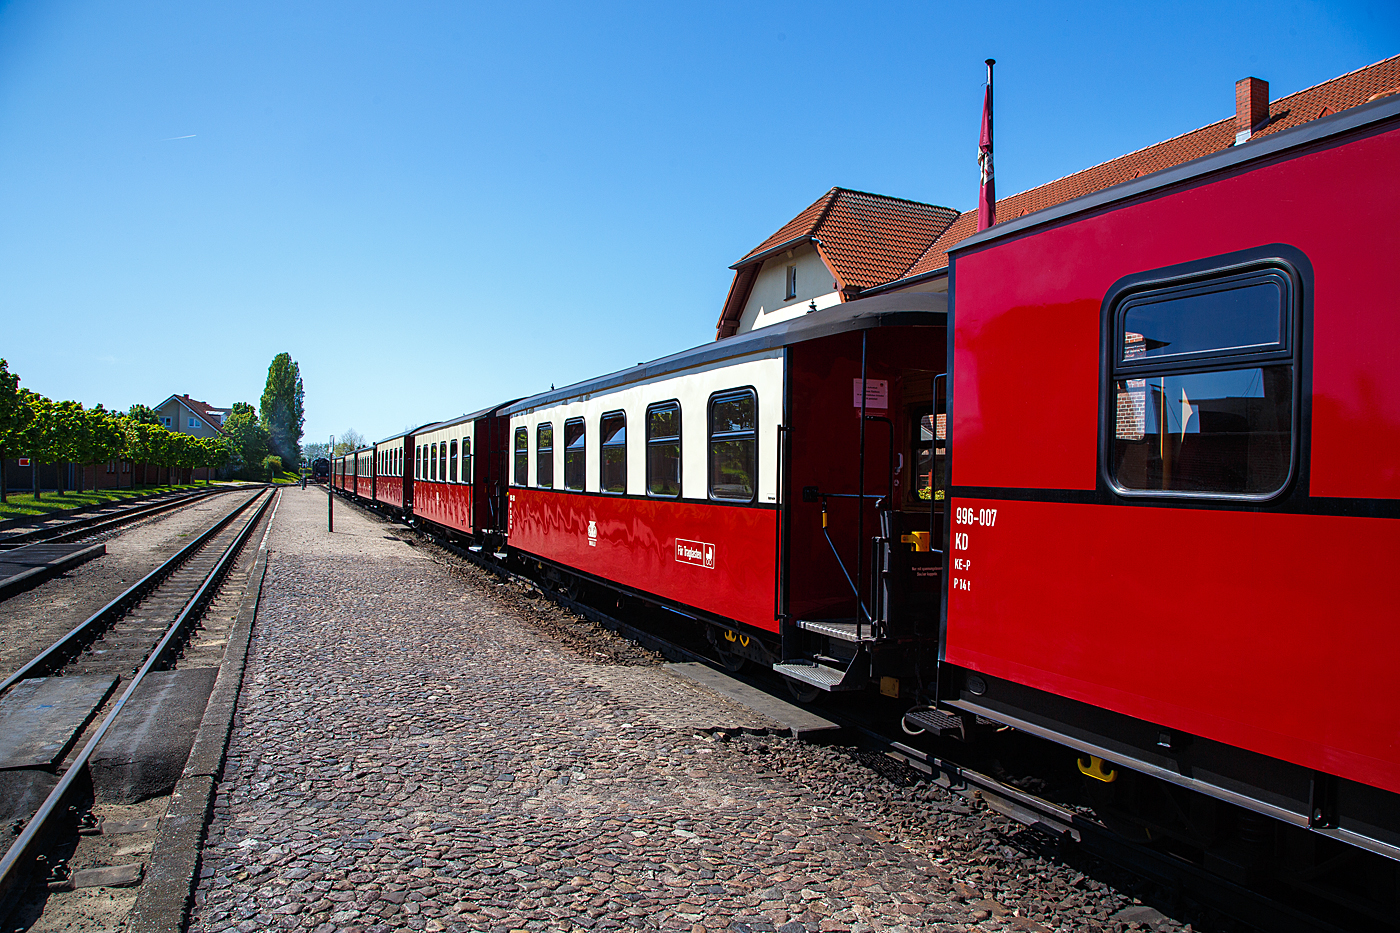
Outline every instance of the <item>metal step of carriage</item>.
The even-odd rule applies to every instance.
[[[792,659],[772,664],[772,668],[778,674],[829,692],[853,691],[864,689],[869,678],[854,671],[859,666],[853,663],[846,670],[822,661],[834,661],[835,659],[820,658],[822,659]]]
[[[878,641],[870,622],[858,623],[854,620],[808,620],[798,619],[795,623],[799,628],[842,641],[860,644]]]

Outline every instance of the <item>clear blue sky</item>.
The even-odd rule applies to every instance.
[[[308,442],[352,426],[370,438],[647,360],[709,340],[732,274],[726,267],[834,184],[965,209],[976,206],[976,143],[985,57],[997,57],[997,189],[1007,195],[1233,114],[1233,81],[1250,74],[1269,80],[1274,98],[1400,52],[1400,3],[1282,2],[1147,4],[737,4],[120,3],[25,1],[0,7],[0,353],[36,392],[121,408],[185,392],[216,405],[258,400],[272,355],[290,351],[305,378]]]

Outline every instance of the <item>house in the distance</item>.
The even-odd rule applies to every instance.
[[[734,265],[735,277],[717,325],[717,340],[847,300],[893,291],[947,291],[948,251],[978,230],[977,210],[962,212],[913,201],[834,188]],[[1395,56],[1270,102],[1267,81],[1248,76],[1235,83],[1235,115],[998,201],[995,220],[1004,222],[1308,122],[1400,92],[1400,56]],[[968,191],[975,191],[978,176],[969,159]]]
[[[201,437],[217,437],[222,431],[222,425],[231,413],[231,408],[219,408],[211,406],[204,402],[192,399],[188,394],[171,396],[153,410],[160,424],[173,432],[183,433]]]

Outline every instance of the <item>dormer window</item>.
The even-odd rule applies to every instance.
[[[797,268],[794,264],[786,267],[786,281],[785,300],[792,300],[796,298],[797,292]]]

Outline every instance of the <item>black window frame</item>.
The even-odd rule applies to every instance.
[[[448,443],[449,456],[448,459],[448,482],[454,483],[458,482],[457,472],[458,466],[458,438],[451,438]]]
[[[569,491],[580,492],[586,491],[586,467],[587,433],[586,419],[582,417],[565,418],[562,435],[564,467],[562,481],[562,488]],[[579,430],[575,440],[581,443],[576,449],[570,439],[570,432],[575,429]],[[571,481],[576,478],[577,486]]]
[[[628,481],[627,432],[627,422],[625,410],[620,409],[602,413],[599,418],[599,492],[609,495],[626,495]],[[621,466],[622,480],[622,490],[608,489],[606,463],[607,451],[620,448],[622,452]],[[623,438],[621,443],[607,443],[608,436],[604,424],[611,419],[621,419]]]
[[[677,398],[649,404],[645,410],[646,495],[653,498],[672,499],[683,499],[684,453],[683,428],[683,407]],[[653,445],[668,443],[674,440],[677,448],[677,464],[676,491],[674,495],[665,493],[655,492],[652,474],[650,449]],[[674,409],[676,413],[676,434],[653,438],[651,431],[651,417],[654,411]]]
[[[470,436],[465,436],[461,438],[461,448],[462,454],[461,465],[460,482],[468,484],[472,483],[471,462],[472,464],[471,445],[471,440]]]
[[[759,395],[755,387],[750,385],[716,391],[710,395],[707,404],[706,464],[707,492],[710,501],[736,504],[753,503],[757,502],[760,490],[760,418]],[[751,496],[747,498],[719,495],[715,492],[715,478],[713,474],[713,446],[716,440],[739,439],[750,435],[753,441],[753,486]],[[717,436],[714,427],[714,411],[717,404],[745,396],[751,397],[753,402],[753,427],[751,431],[726,432]]]
[[[1115,496],[1145,504],[1236,503],[1256,506],[1286,497],[1300,474],[1303,423],[1302,416],[1304,319],[1311,280],[1311,264],[1297,248],[1277,244],[1223,255],[1186,264],[1127,276],[1111,285],[1101,305],[1101,402],[1099,422],[1099,479]],[[1117,381],[1198,374],[1284,365],[1291,366],[1288,465],[1282,479],[1273,490],[1258,492],[1146,489],[1130,488],[1117,480],[1114,462],[1118,410]],[[1285,317],[1277,343],[1191,351],[1176,355],[1123,359],[1127,313],[1147,300],[1159,301],[1267,282],[1278,286],[1283,295],[1281,310]]]
[[[530,442],[528,426],[519,426],[514,431],[512,448],[513,456],[513,485],[524,488],[529,486],[529,462]]]
[[[536,461],[535,472],[536,476],[535,483],[536,488],[554,489],[554,476],[553,437],[554,433],[552,421],[544,421],[536,424],[535,439],[535,455]],[[550,436],[550,447],[542,448],[540,444],[541,431],[548,429]],[[541,465],[548,462],[548,483],[544,482],[541,478]],[[543,457],[541,453],[547,453],[549,457]]]

